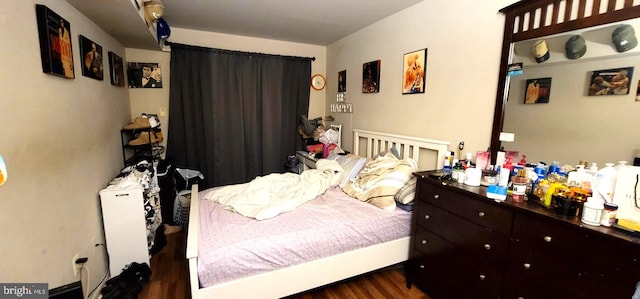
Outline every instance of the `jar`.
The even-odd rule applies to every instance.
[[[613,225],[614,224],[616,220],[618,207],[616,204],[612,203],[605,203],[602,217],[601,221],[601,225],[609,227]]]
[[[482,170],[482,172],[481,185],[485,186],[496,185],[498,182],[498,172],[494,170]]]
[[[583,207],[581,221],[586,224],[596,226],[600,226],[601,224],[602,214],[604,209],[604,205],[602,201],[592,197],[589,197]]]

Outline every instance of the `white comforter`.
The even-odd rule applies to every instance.
[[[225,207],[245,216],[261,220],[272,218],[284,212],[290,211],[302,204],[324,193],[329,187],[337,185],[340,181],[344,169],[334,160],[321,159],[316,162],[316,169],[305,170],[302,174],[286,173],[276,173],[256,178],[248,183],[225,186],[214,190],[206,194],[203,198],[219,203]]]

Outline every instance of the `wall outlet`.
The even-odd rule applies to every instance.
[[[81,267],[81,264],[76,264],[76,261],[79,257],[79,253],[77,253],[73,256],[72,261],[72,267],[74,275],[75,276],[77,276],[78,272]]]

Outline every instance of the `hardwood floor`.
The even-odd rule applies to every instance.
[[[387,298],[426,299],[431,298],[415,287],[406,289],[404,275],[400,267],[392,267],[364,275],[288,297],[285,299],[313,299],[317,298],[338,299]],[[185,259],[186,237],[185,231],[167,235],[167,245],[159,252],[152,256],[151,263],[152,276],[150,281],[139,294],[138,299],[191,299],[190,293],[187,263]]]

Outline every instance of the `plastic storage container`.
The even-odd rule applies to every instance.
[[[603,212],[604,208],[604,202],[597,198],[589,197],[583,207],[581,221],[586,224],[596,226],[600,226]]]

